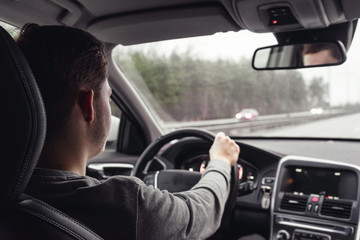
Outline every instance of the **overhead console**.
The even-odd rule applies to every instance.
[[[306,240],[314,239],[327,240],[358,239],[359,209],[359,185],[360,173],[359,169],[355,166],[329,161],[297,157],[285,157],[280,163],[278,168],[271,208],[272,220],[271,239],[294,240]]]
[[[293,31],[297,30],[323,28],[331,25],[353,20],[360,17],[360,12],[355,9],[360,9],[360,1],[354,0],[329,0],[325,1],[317,0],[286,0],[282,1],[256,0],[234,0],[234,6],[240,22],[245,26],[242,26],[254,32],[274,32]]]

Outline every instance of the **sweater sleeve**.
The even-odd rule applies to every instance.
[[[198,183],[188,191],[176,193],[172,194],[165,190],[161,191],[150,186],[140,183],[137,196],[137,222],[136,231],[137,239],[204,239],[212,235],[219,227],[227,198],[229,193],[230,179],[230,166],[226,161],[214,159],[210,161],[202,177]]]

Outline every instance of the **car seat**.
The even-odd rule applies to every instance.
[[[12,38],[4,29],[0,26],[0,109],[1,113],[0,128],[0,135],[1,139],[0,146],[1,151],[0,186],[0,239],[102,239],[87,227],[58,210],[43,202],[23,193],[35,167],[44,143],[46,130],[46,120],[44,107],[41,96],[34,77],[26,60]]]

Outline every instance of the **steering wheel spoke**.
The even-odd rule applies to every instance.
[[[174,168],[174,164],[170,161],[160,155],[155,155],[151,160],[147,162],[143,171],[141,172],[144,174],[148,174],[156,171],[160,171]]]
[[[158,161],[159,163],[164,164],[162,165],[166,167],[162,170],[170,169],[174,169],[175,165],[172,162],[160,155],[156,155],[154,158],[154,160]]]

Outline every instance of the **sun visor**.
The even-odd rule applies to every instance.
[[[215,4],[211,6],[202,7],[202,6],[179,8],[172,10],[169,9],[123,15],[119,16],[114,16],[93,22],[88,28],[88,31],[96,36],[102,41],[110,43],[120,43],[124,45],[129,45],[171,39],[194,36],[209,35],[219,32],[230,31],[237,31],[241,29],[234,21],[226,10],[220,5]]]

